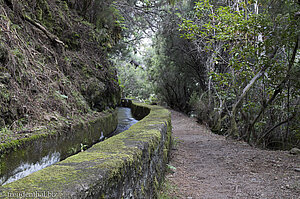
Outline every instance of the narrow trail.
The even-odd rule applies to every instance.
[[[294,170],[300,167],[300,156],[292,155],[285,151],[271,151],[254,148],[243,142],[226,139],[225,137],[213,134],[204,126],[199,124],[194,120],[178,112],[172,111],[172,117],[173,135],[177,143],[172,151],[170,164],[177,169],[167,175],[167,179],[171,185],[177,187],[168,192],[171,198],[202,199],[252,198],[273,199],[277,198],[290,199],[300,199],[300,173]]]

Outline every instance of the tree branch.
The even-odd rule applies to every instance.
[[[290,64],[289,62],[287,74],[286,76],[276,88],[271,98],[264,104],[259,113],[253,121],[249,127],[250,131],[251,130],[260,117],[261,115],[270,104],[274,101],[276,97],[282,90],[285,84],[288,80],[290,76],[290,72],[295,60],[298,47],[299,43],[299,39],[297,36],[297,38],[291,59]]]
[[[259,138],[257,143],[261,143],[262,140],[267,136],[274,130],[280,126],[288,122],[289,121],[290,121],[294,118],[296,114],[293,114],[292,116],[281,122],[275,125],[271,128]]]
[[[45,27],[31,19],[31,18],[25,15],[23,15],[23,18],[30,23],[39,29],[53,42],[59,44],[63,46],[65,46],[64,41],[63,43],[60,39],[59,41],[59,38],[47,30]]]

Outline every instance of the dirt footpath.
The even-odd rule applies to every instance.
[[[172,152],[170,165],[175,167],[174,172],[167,175],[167,179],[171,185],[177,188],[170,190],[168,195],[172,198],[201,199],[252,198],[273,199],[277,198],[290,199],[300,199],[300,172],[295,168],[300,168],[300,155],[296,156],[292,155],[285,151],[270,151],[254,148],[243,142],[225,139],[224,137],[212,133],[203,126],[196,123],[194,119],[191,119],[180,113],[172,111],[172,117],[173,135],[177,143]]]

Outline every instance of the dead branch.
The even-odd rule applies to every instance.
[[[65,46],[64,41],[63,43],[60,39],[59,41],[59,38],[47,30],[45,27],[31,19],[31,18],[25,15],[26,16],[23,16],[24,19],[39,29],[53,42],[59,44],[63,46]]]

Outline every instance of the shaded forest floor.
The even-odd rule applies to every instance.
[[[175,144],[172,151],[170,165],[176,167],[167,176],[162,198],[212,199],[233,198],[285,198],[300,199],[300,173],[294,169],[300,167],[300,156],[292,155],[285,151],[271,151],[254,148],[243,142],[227,139],[225,137],[213,134],[204,126],[199,124],[194,120],[178,112],[172,111],[172,117],[173,135],[175,139]]]

